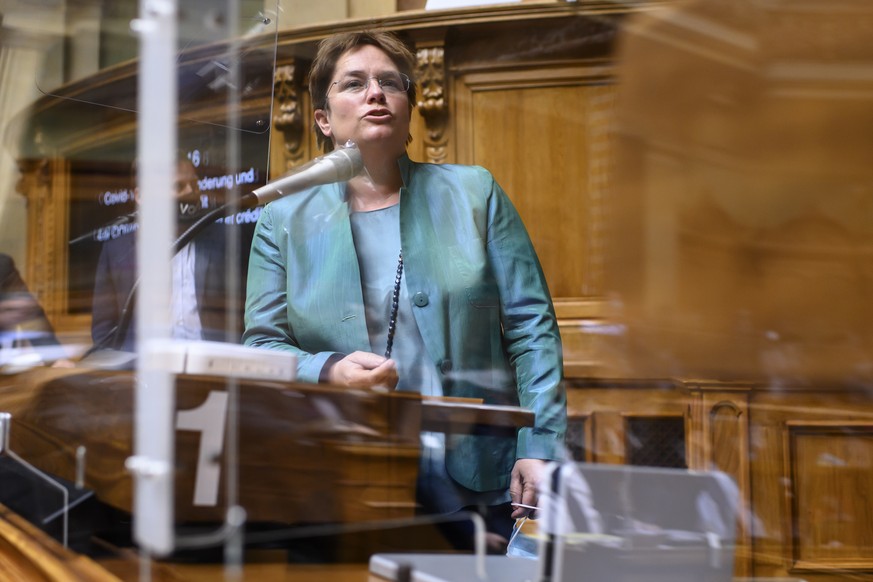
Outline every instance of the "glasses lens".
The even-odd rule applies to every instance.
[[[363,91],[366,87],[366,82],[363,78],[355,77],[347,77],[335,83],[339,92],[344,93],[358,93]]]
[[[353,76],[347,77],[333,83],[331,89],[335,84],[339,93],[355,94],[364,92],[368,87],[371,80],[375,79],[377,83],[384,92],[394,94],[406,92],[409,89],[410,81],[409,77],[404,74],[398,73],[387,73],[381,76],[368,78]]]
[[[409,86],[409,78],[405,75],[399,73],[395,74],[391,73],[382,76],[378,78],[378,82],[383,91],[391,93],[398,93],[405,92]]]

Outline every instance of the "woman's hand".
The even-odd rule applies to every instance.
[[[536,510],[530,508],[537,507],[538,499],[538,485],[544,474],[547,466],[547,461],[536,459],[518,459],[515,464],[511,473],[511,480],[509,489],[511,501],[515,506],[510,518],[516,519],[527,516],[533,519],[536,517]]]
[[[384,386],[392,389],[396,386],[398,379],[395,361],[373,353],[357,351],[346,356],[331,367],[327,377],[331,384],[353,387],[363,387]]]

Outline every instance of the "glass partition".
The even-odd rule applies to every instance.
[[[870,181],[871,11],[865,0],[715,0],[616,2],[235,1],[178,0],[171,63],[163,80],[142,82],[144,10],[159,14],[172,2],[6,2],[0,9],[0,280],[0,557],[31,575],[56,567],[71,579],[180,580],[691,580],[823,582],[868,579],[873,532],[870,308]],[[313,66],[321,40],[360,30],[391,31],[398,53],[372,47],[341,53],[328,75]],[[156,99],[173,83],[176,113],[167,118],[178,152],[143,150],[143,100]],[[170,215],[156,221],[171,241],[147,242],[142,182],[156,176],[168,184]],[[157,255],[170,242],[165,293],[137,293],[153,276],[136,251]],[[167,336],[141,350],[139,330],[167,315]],[[144,301],[161,311],[135,313]]]

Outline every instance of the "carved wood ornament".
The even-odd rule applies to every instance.
[[[32,157],[20,158],[16,161],[20,176],[15,186],[16,192],[25,198],[28,209],[27,230],[33,233],[54,233],[57,229],[58,214],[61,204],[55,199],[53,191],[53,174],[55,170],[49,155],[43,146],[43,131],[37,130],[34,137],[34,149]],[[24,275],[30,290],[37,298],[50,320],[54,321],[63,308],[59,300],[59,292],[56,282],[60,279],[61,253],[52,240],[47,240],[44,235],[28,237],[26,249],[27,263]]]
[[[304,157],[303,138],[304,132],[302,106],[300,95],[302,90],[296,65],[292,63],[288,65],[277,67],[274,77],[275,98],[278,106],[278,112],[273,119],[273,126],[283,134],[285,170],[288,170],[300,164]]]
[[[428,163],[442,163],[446,161],[448,140],[446,134],[448,118],[448,105],[445,93],[445,83],[444,50],[442,46],[434,47],[418,48],[417,53],[417,74],[420,86],[420,95],[417,105],[427,128],[425,139],[425,150]]]

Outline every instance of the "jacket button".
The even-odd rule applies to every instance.
[[[426,293],[421,292],[417,292],[413,297],[413,302],[416,306],[420,307],[424,307],[429,303],[429,299]]]
[[[445,359],[440,362],[439,367],[440,370],[444,375],[452,370],[452,363],[450,359]]]

